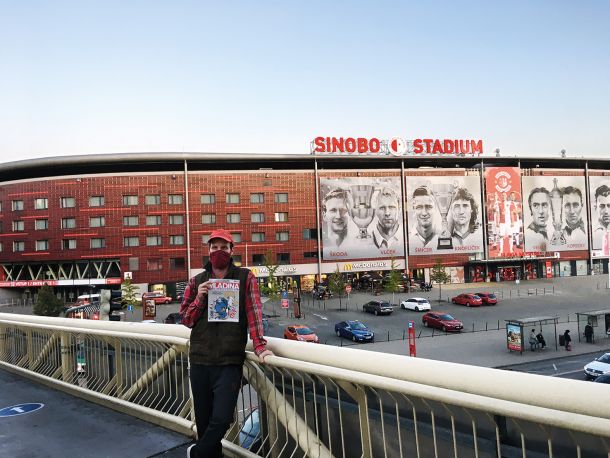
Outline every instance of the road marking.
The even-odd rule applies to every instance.
[[[550,375],[553,377],[560,377],[565,375],[569,375],[579,373],[583,373],[584,375],[584,371],[582,369],[576,370],[562,372]]]
[[[556,372],[558,370],[555,364],[553,364],[553,367]]]
[[[324,316],[314,313],[313,314],[313,315],[318,317],[322,319],[323,320],[328,320],[328,318]]]

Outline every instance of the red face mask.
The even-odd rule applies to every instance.
[[[231,258],[231,254],[222,250],[218,250],[210,253],[210,261],[214,269],[222,270],[228,267]]]

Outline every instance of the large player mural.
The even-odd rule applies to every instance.
[[[590,194],[590,198],[592,225],[592,250],[600,251],[599,255],[606,256],[610,256],[610,177],[604,176],[589,176]]]
[[[515,167],[492,167],[485,170],[487,220],[488,224],[488,248],[489,258],[497,258],[523,256],[523,219],[520,169]]]
[[[585,186],[585,180],[583,176],[523,176],[522,181],[524,200],[524,221],[525,251],[530,252],[538,252],[583,250],[588,249],[587,213],[584,208],[586,201],[584,192]]]
[[[483,252],[482,220],[479,177],[473,176],[406,176],[407,190],[407,201],[409,228],[409,254],[414,255]]]
[[[345,178],[320,178],[320,192],[323,223],[323,260],[356,259],[405,256],[400,177],[349,177]]]

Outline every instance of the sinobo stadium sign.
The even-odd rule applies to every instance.
[[[311,143],[311,154],[358,154],[403,156],[410,155],[481,155],[483,151],[483,140],[445,139],[433,139],[429,138],[423,139],[407,140],[397,137],[386,139],[355,137],[316,137]]]

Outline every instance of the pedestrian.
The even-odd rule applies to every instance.
[[[571,351],[571,341],[570,330],[565,330],[564,335],[564,343],[566,351]]]
[[[535,329],[532,329],[530,333],[529,340],[531,351],[535,351],[539,346],[539,342],[536,336]]]
[[[587,343],[593,343],[593,335],[594,333],[592,325],[589,323],[588,322],[584,329],[584,334]]]
[[[546,343],[544,337],[542,333],[542,328],[539,333],[536,336],[536,338],[539,343],[541,347],[541,349],[544,349],[546,347]]]
[[[209,261],[204,267],[204,271],[189,280],[180,310],[183,324],[191,329],[189,357],[190,379],[198,441],[187,449],[187,458],[203,457],[208,458],[222,457],[221,441],[232,422],[241,383],[248,331],[253,342],[254,351],[262,365],[273,353],[265,347],[267,343],[263,336],[262,309],[256,277],[250,270],[235,266],[232,259],[234,244],[231,234],[223,229],[213,230],[208,239]],[[223,279],[239,288],[234,289],[237,304],[230,313],[215,314],[213,309],[208,310],[208,291],[214,292],[211,279]]]

